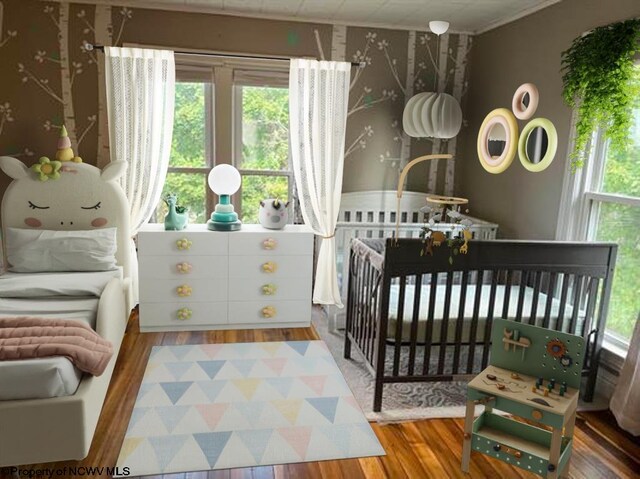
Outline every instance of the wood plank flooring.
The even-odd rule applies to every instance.
[[[463,419],[433,419],[387,425],[371,424],[388,455],[382,457],[315,462],[217,471],[156,476],[173,479],[314,479],[318,478],[345,479],[375,478],[380,479],[469,477],[478,478],[531,478],[537,476],[473,452],[469,476],[460,471]],[[134,311],[130,320],[89,456],[82,461],[31,466],[61,468],[66,465],[85,466],[115,466],[151,348],[156,345],[220,343],[319,339],[314,328],[232,331],[157,333],[139,333],[137,315]],[[640,441],[618,428],[610,412],[582,413],[577,419],[574,452],[570,477],[583,479],[640,477]]]

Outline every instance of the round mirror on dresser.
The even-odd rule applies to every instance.
[[[545,118],[536,118],[528,123],[524,128],[520,136],[518,144],[518,155],[521,163],[528,171],[535,172],[540,172],[547,168],[551,163],[557,151],[557,132],[555,127],[551,121]]]
[[[516,152],[518,145],[518,128],[516,120],[513,114],[508,109],[502,108],[498,108],[489,113],[485,118],[480,128],[477,143],[477,150],[479,159],[481,164],[486,171],[495,174],[501,173],[509,167],[515,157]]]

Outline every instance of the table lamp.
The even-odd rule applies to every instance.
[[[219,202],[215,207],[210,219],[207,223],[207,229],[214,231],[235,231],[240,229],[242,224],[231,203],[230,196],[239,190],[241,183],[241,175],[235,167],[227,164],[222,164],[213,168],[208,176],[208,183],[211,190],[219,196]]]

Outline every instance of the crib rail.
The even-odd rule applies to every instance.
[[[434,248],[434,256],[420,257],[421,241],[414,239],[387,240],[382,257],[383,241],[352,240],[348,289],[345,357],[350,355],[352,343],[362,352],[376,377],[375,410],[380,411],[383,384],[395,382],[454,380],[461,375],[477,374],[488,365],[492,320],[497,317],[579,335],[587,341],[586,358],[580,358],[587,381],[584,397],[588,402],[592,399],[608,304],[617,248],[616,244],[507,241],[471,241],[467,255],[457,255],[450,265],[448,248]]]

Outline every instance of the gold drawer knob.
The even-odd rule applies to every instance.
[[[267,250],[272,250],[276,249],[277,245],[278,244],[276,239],[272,238],[266,238],[262,243],[264,249]]]
[[[275,316],[277,312],[275,307],[271,306],[267,306],[263,308],[261,312],[263,317],[266,318],[270,318],[275,317]]]
[[[178,296],[183,297],[188,297],[192,295],[192,287],[188,285],[184,285],[178,286],[176,289]]]
[[[536,420],[541,420],[543,417],[543,412],[537,409],[533,409],[532,414],[531,412],[532,417]]]
[[[177,319],[180,320],[187,320],[191,319],[192,315],[192,310],[188,308],[182,308],[177,311]]]
[[[183,274],[187,274],[191,273],[192,269],[192,264],[191,264],[187,262],[181,262],[176,265],[176,268],[179,273]]]
[[[268,273],[272,273],[276,272],[277,268],[277,264],[274,262],[270,261],[263,264],[262,267],[263,272]]]
[[[266,284],[262,286],[262,291],[263,295],[274,295],[277,291],[277,286],[274,284]]]
[[[187,238],[183,238],[176,241],[176,245],[179,250],[189,250],[192,245],[192,241]]]

